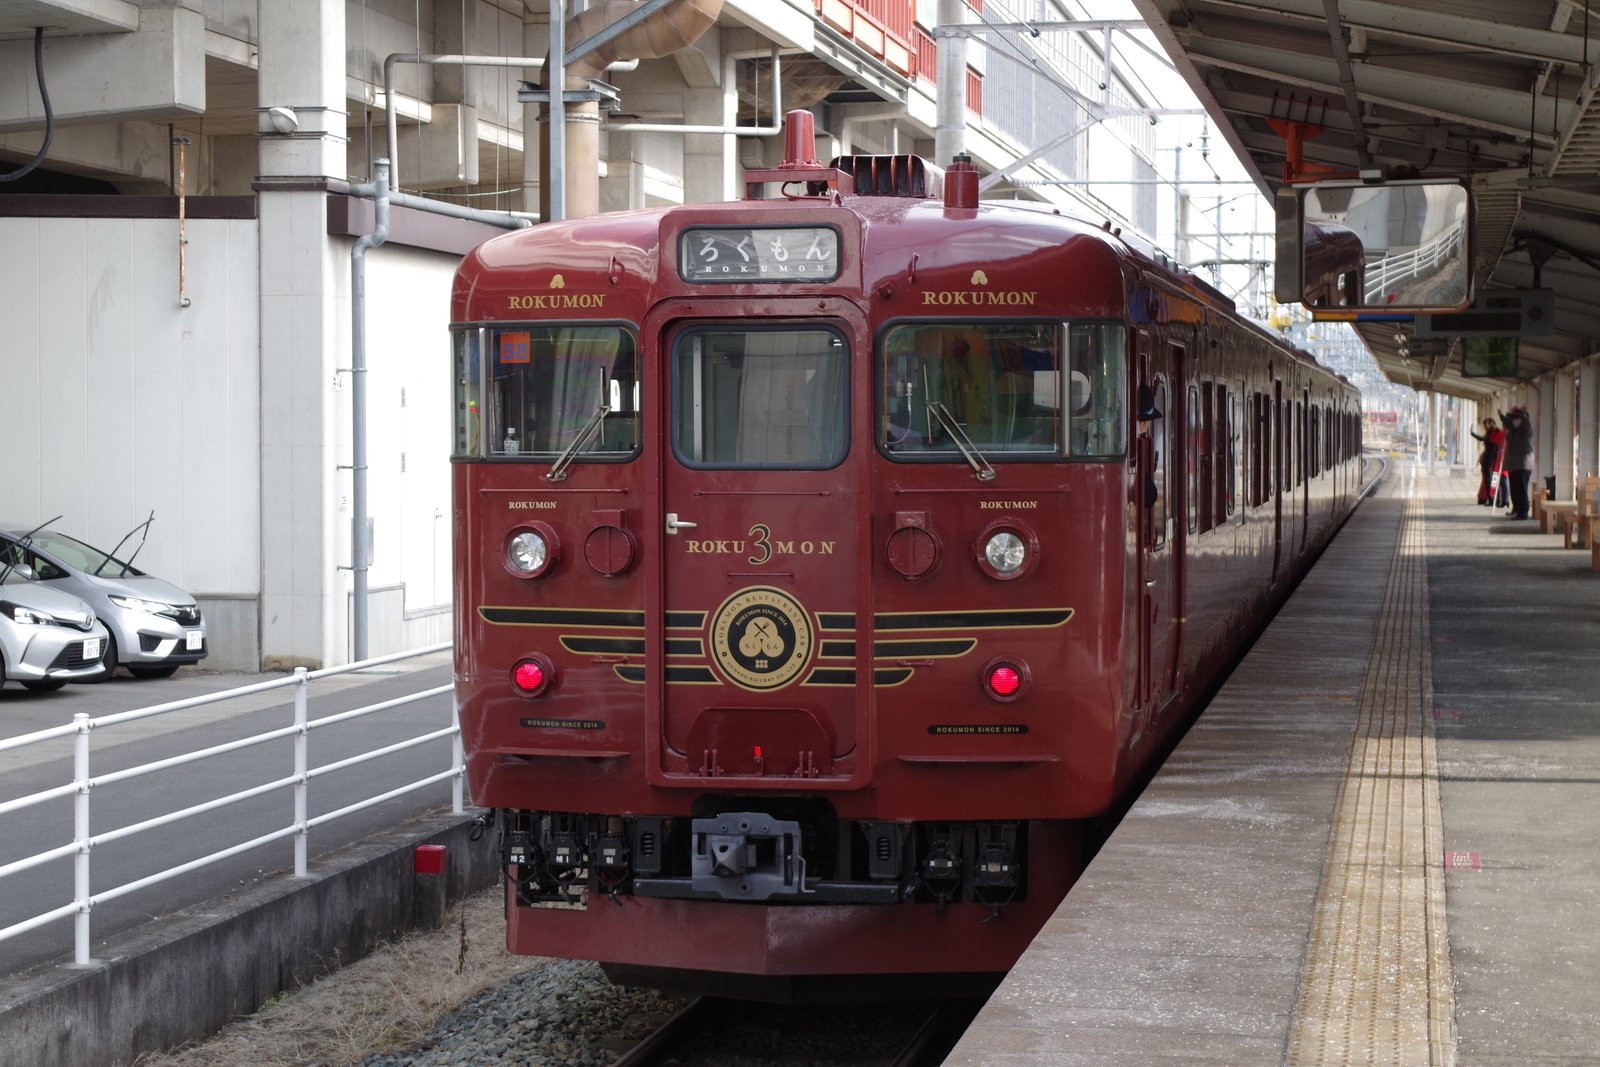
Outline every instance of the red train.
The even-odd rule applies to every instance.
[[[473,800],[498,811],[508,882],[508,943],[515,952],[599,960],[619,970],[779,977],[1005,971],[1077,877],[1084,822],[1106,814],[1149,766],[1357,502],[1360,446],[1359,398],[1351,386],[1236,314],[1228,299],[1109,230],[1021,204],[978,203],[976,171],[960,160],[946,174],[905,155],[810,162],[809,114],[792,114],[785,165],[747,174],[749,199],[554,222],[487,242],[464,260],[454,290],[456,679]]]

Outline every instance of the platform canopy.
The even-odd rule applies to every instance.
[[[1517,377],[1532,379],[1600,349],[1600,106],[1595,102],[1600,52],[1600,4],[1592,14],[1577,0],[1132,0],[1253,177],[1269,196],[1284,184],[1288,149],[1283,124],[1294,121],[1321,131],[1303,142],[1303,163],[1343,171],[1415,169],[1422,177],[1471,176],[1477,205],[1475,257],[1478,291],[1552,289],[1555,295],[1554,334],[1521,338]],[[1508,385],[1507,379],[1464,376],[1460,339],[1416,337],[1412,326],[1367,323],[1357,327],[1389,379],[1466,398],[1482,398]]]

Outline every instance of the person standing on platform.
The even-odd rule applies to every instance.
[[[1509,477],[1512,507],[1511,520],[1528,520],[1530,507],[1529,488],[1534,460],[1533,426],[1525,408],[1518,406],[1500,416],[1505,429],[1505,452],[1504,467]]]
[[[1483,422],[1484,434],[1474,432],[1470,435],[1485,445],[1479,460],[1482,476],[1477,496],[1477,503],[1481,506],[1494,506],[1499,480],[1496,476],[1501,469],[1505,438],[1505,433],[1498,426],[1493,418],[1485,418]]]

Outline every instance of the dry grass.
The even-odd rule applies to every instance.
[[[294,992],[279,995],[254,1014],[237,1020],[211,1039],[169,1054],[144,1056],[136,1060],[138,1067],[295,1067],[350,1064],[376,1052],[392,1051],[420,1039],[438,1020],[475,994],[545,963],[544,959],[513,956],[504,949],[504,890],[495,888],[477,894],[451,913],[440,930],[409,936]]]

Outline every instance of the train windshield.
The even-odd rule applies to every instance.
[[[844,335],[829,327],[732,329],[723,327],[688,330],[672,346],[672,431],[675,453],[686,466],[704,468],[822,469],[839,465],[848,450],[848,354]]]
[[[578,460],[625,459],[638,452],[640,391],[634,337],[620,327],[605,325],[522,325],[458,330],[454,338],[455,455],[459,457],[532,457],[549,460],[571,449]]]
[[[1046,458],[1105,458],[1123,455],[1126,445],[1126,330],[1120,325],[1104,323],[938,323],[905,323],[887,330],[881,345],[881,388],[878,418],[880,447],[890,456],[908,459],[937,458],[962,461],[962,435],[984,456],[1003,454],[1009,459]]]

